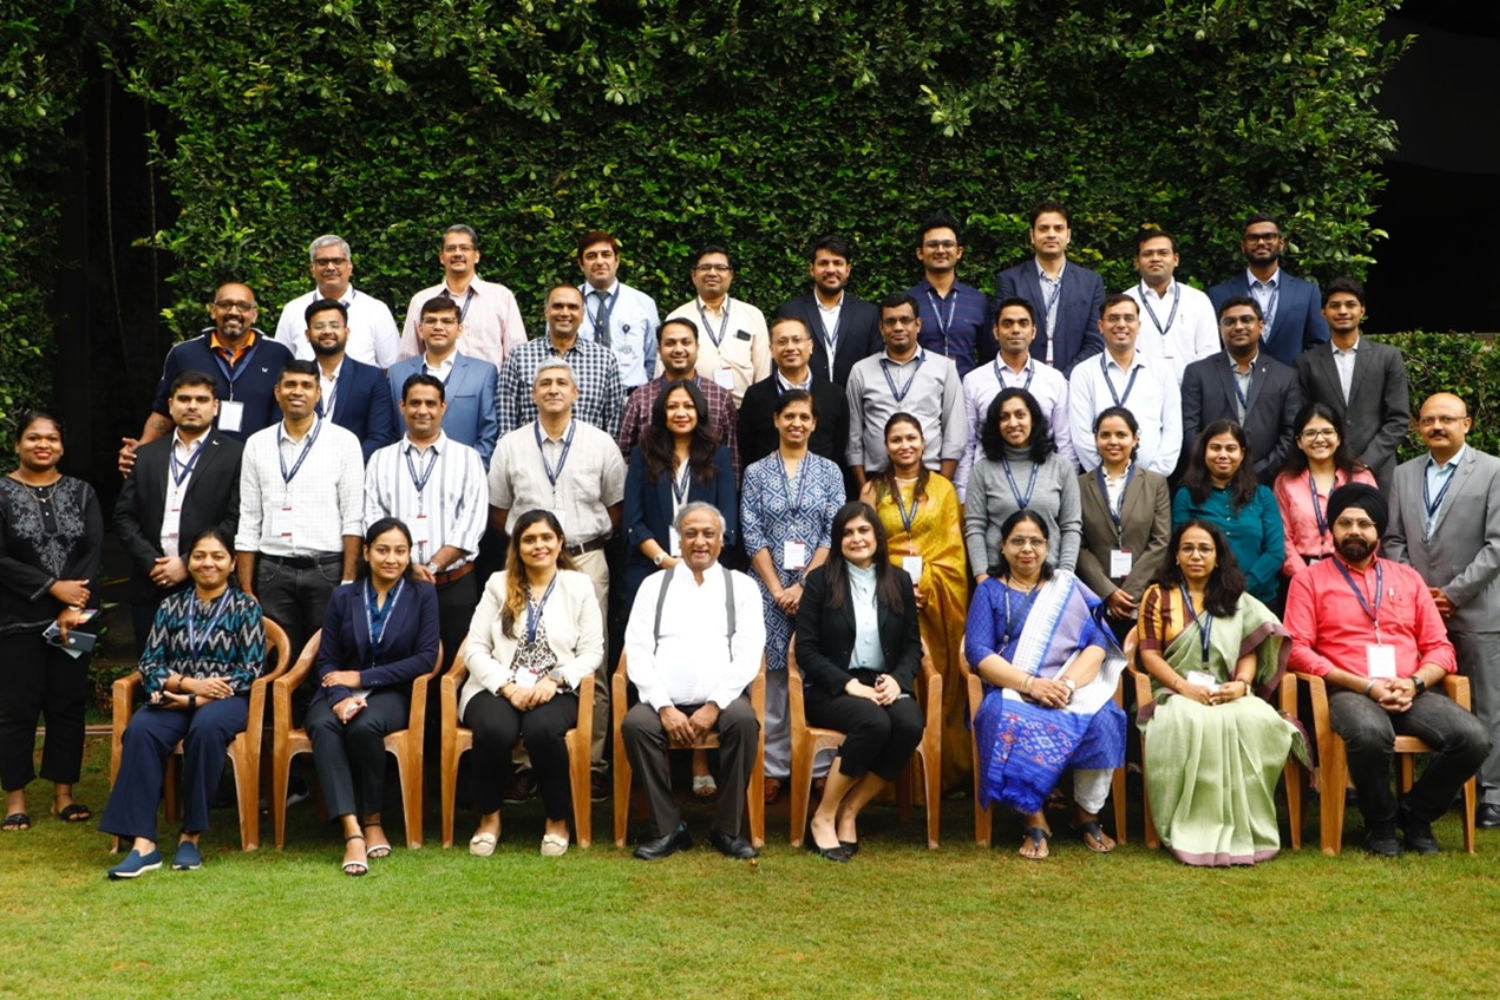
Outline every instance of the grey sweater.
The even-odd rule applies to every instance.
[[[965,503],[964,533],[971,575],[983,574],[996,562],[1001,546],[1001,527],[1005,520],[1021,506],[1016,494],[1025,495],[1033,468],[1028,453],[1007,446],[1006,454],[1015,487],[1013,491],[1002,462],[978,459],[973,466],[967,488]],[[1075,569],[1082,536],[1081,508],[1077,475],[1070,463],[1054,452],[1038,467],[1034,491],[1027,507],[1045,522],[1049,536],[1047,562],[1053,566],[1071,571]]]

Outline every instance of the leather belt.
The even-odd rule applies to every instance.
[[[567,551],[570,555],[578,556],[592,552],[599,551],[605,548],[607,540],[607,535],[581,544],[565,546]]]
[[[342,562],[342,553],[327,553],[315,556],[275,556],[262,553],[259,558],[274,564],[300,569],[312,568],[316,566]]]
[[[476,563],[471,561],[456,569],[441,573],[434,574],[434,585],[440,586],[460,580],[474,571]]]

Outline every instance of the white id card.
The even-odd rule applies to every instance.
[[[726,367],[717,368],[714,376],[716,384],[723,389],[732,391],[734,387],[734,369]]]
[[[413,549],[424,549],[430,542],[430,518],[423,514],[418,514],[410,523]]]
[[[518,671],[515,676],[515,683],[518,688],[525,689],[530,689],[535,687],[539,678],[538,675],[528,670],[523,669]]]
[[[221,400],[219,404],[218,427],[220,431],[236,433],[241,430],[242,424],[244,403],[233,400]]]
[[[901,564],[903,569],[911,578],[914,585],[920,585],[923,567],[923,557],[916,555],[909,555],[901,557]]]
[[[557,520],[565,538],[567,534],[567,512],[559,508],[551,508],[550,511]]]
[[[677,558],[681,556],[680,537],[675,527],[668,527],[669,539],[668,554],[672,557]]]
[[[284,505],[273,510],[271,521],[271,535],[290,539],[293,529],[293,511],[290,505]]]
[[[1369,678],[1376,680],[1393,679],[1397,677],[1397,671],[1394,645],[1373,644],[1367,644],[1367,674]]]
[[[1220,686],[1213,675],[1202,671],[1190,670],[1186,678],[1189,683],[1199,687],[1202,687],[1212,692],[1217,692]]]
[[[783,569],[796,570],[804,569],[807,564],[807,544],[801,541],[788,540],[783,543]]]
[[[1133,566],[1133,555],[1132,550],[1112,549],[1110,557],[1110,574],[1111,578],[1124,578],[1131,573]]]

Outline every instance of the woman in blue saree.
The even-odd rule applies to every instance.
[[[978,755],[978,793],[982,806],[1000,803],[1025,815],[1025,831],[1020,856],[1037,861],[1049,856],[1052,831],[1042,809],[1064,770],[1072,768],[1077,830],[1092,851],[1108,854],[1115,842],[1101,828],[1097,819],[1108,795],[1113,770],[1124,763],[1126,717],[1112,699],[1125,660],[1100,617],[1103,603],[1069,572],[1047,566],[1048,529],[1040,516],[1024,510],[1013,513],[1002,525],[999,560],[974,595],[967,620],[965,657],[986,684],[986,694],[972,723]]]

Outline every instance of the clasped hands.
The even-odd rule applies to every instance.
[[[1028,687],[1022,692],[1023,696],[1044,707],[1059,709],[1066,708],[1073,696],[1073,691],[1062,680],[1032,676]]]
[[[1366,695],[1374,700],[1388,713],[1400,714],[1409,710],[1416,695],[1415,682],[1410,678],[1390,678],[1375,680]]]
[[[796,583],[779,591],[773,598],[773,602],[780,611],[789,616],[795,617],[800,606],[800,600],[803,593],[803,584]]]
[[[720,712],[719,707],[713,702],[706,702],[689,716],[674,706],[665,706],[658,711],[658,716],[672,746],[681,748],[694,746],[715,728]]]
[[[152,694],[149,700],[152,705],[169,709],[185,709],[198,704],[230,697],[235,693],[227,678],[220,677],[198,678],[185,678],[178,676],[176,680],[176,691],[170,690],[166,687]]]
[[[845,693],[855,697],[864,698],[882,706],[889,706],[900,696],[901,690],[893,678],[887,674],[879,674],[873,686],[864,684],[857,680],[851,679],[845,686]]]
[[[1248,696],[1250,692],[1250,685],[1238,679],[1232,679],[1214,690],[1205,687],[1184,682],[1177,693],[1201,704],[1211,706],[1223,704]],[[1226,685],[1233,685],[1232,689],[1226,690]]]
[[[524,687],[518,684],[512,684],[508,694],[501,693],[516,710],[523,712],[547,703],[552,700],[558,690],[558,684],[549,677],[541,677],[532,687]]]

